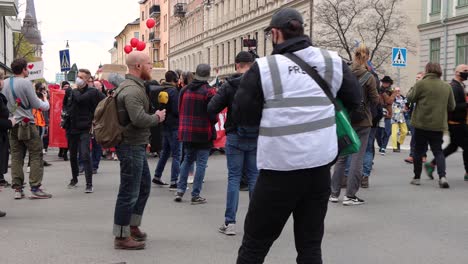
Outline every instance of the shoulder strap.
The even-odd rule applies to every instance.
[[[308,74],[321,88],[325,93],[330,100],[334,105],[335,106],[335,110],[338,112],[342,110],[331,92],[331,91],[328,85],[324,79],[320,76],[316,70],[296,55],[292,53],[287,53],[283,55],[294,62]]]
[[[360,85],[363,86],[364,86],[371,77],[373,75],[369,72],[366,72],[359,80]]]
[[[10,87],[10,89],[14,98],[15,101],[15,103],[18,97],[16,95],[14,88],[14,78],[12,77],[10,77],[10,83],[9,81]],[[30,106],[26,107],[23,103],[22,101],[19,106],[25,110],[30,110],[31,108]]]

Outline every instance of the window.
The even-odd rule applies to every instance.
[[[431,39],[430,42],[430,61],[439,63],[440,61],[440,38],[435,38],[437,39]]]
[[[431,13],[433,14],[440,13],[441,9],[441,0],[431,0]]]
[[[468,4],[468,0],[458,0],[458,6],[467,6]]]
[[[464,33],[466,34],[458,35],[457,36],[457,44],[456,57],[457,65],[462,64],[468,64],[468,33]]]
[[[146,35],[142,34],[142,39],[143,43],[145,40],[145,36]]]
[[[141,14],[142,21],[146,20],[145,19],[145,14],[143,10]]]
[[[235,38],[233,43],[234,49],[234,54],[233,52],[234,56],[237,56],[237,41]]]
[[[134,32],[134,38],[140,39],[139,38],[139,36],[140,32]]]
[[[209,47],[207,50],[208,60],[207,64],[208,64],[212,65],[210,64],[211,62],[211,50]]]
[[[226,44],[228,44],[227,47],[227,57],[228,55],[227,60],[227,64],[230,64],[231,62],[230,56],[231,50],[231,48],[230,41]]]
[[[219,46],[216,46],[216,58],[217,56],[216,66],[219,66],[220,64],[219,60],[220,56],[219,50]]]
[[[222,44],[221,53],[221,65],[224,65],[225,63],[224,58],[225,50],[225,46],[226,45]]]
[[[159,61],[158,53],[159,53],[158,49],[153,49],[153,61],[155,62]]]

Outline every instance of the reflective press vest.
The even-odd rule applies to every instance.
[[[337,157],[338,150],[335,120],[335,110],[332,103],[317,83],[295,63],[282,55],[273,55],[256,60],[259,66],[263,91],[265,100],[260,127],[257,150],[257,163],[258,169],[285,171],[313,168],[327,165]],[[312,47],[307,48],[293,53],[316,69],[321,77],[327,82],[335,97],[342,83],[343,78],[341,58],[336,53]]]

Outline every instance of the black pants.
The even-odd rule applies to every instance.
[[[81,155],[82,162],[83,162],[86,180],[86,185],[92,185],[92,161],[90,155],[90,134],[86,132],[78,134],[67,134],[68,143],[70,154],[70,161],[72,173],[73,180],[77,181],[79,173],[78,152],[79,151]]]
[[[415,128],[415,151],[413,159],[414,171],[414,179],[420,179],[422,171],[422,158],[426,151],[428,143],[435,158],[437,165],[437,171],[440,178],[446,176],[446,167],[445,158],[444,154],[442,150],[443,138],[443,131],[431,131]]]
[[[468,126],[465,124],[460,124],[450,125],[449,123],[450,143],[443,151],[445,157],[449,156],[457,151],[459,147],[463,149],[463,157],[465,172],[468,173]],[[435,158],[431,163],[435,166],[437,163]]]
[[[307,264],[322,264],[321,245],[324,232],[324,221],[327,211],[330,188],[330,165],[311,169],[284,172],[278,171],[261,170],[251,199],[245,222],[243,242],[239,250],[237,264],[254,264],[263,263],[266,255],[273,243],[279,236],[290,215],[293,214],[294,222],[295,245],[298,254],[296,263]],[[296,187],[287,186],[284,182],[294,182]]]

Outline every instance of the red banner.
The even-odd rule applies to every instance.
[[[61,115],[63,100],[65,94],[65,90],[50,89],[50,109],[49,113],[50,117],[49,126],[49,146],[53,147],[66,148],[68,147],[67,144],[66,134],[64,129],[60,127],[61,119]]]
[[[226,140],[226,135],[224,126],[227,116],[227,109],[225,109],[219,113],[218,116],[218,123],[215,124],[215,126],[217,133],[217,138],[214,142],[214,148],[218,149],[225,148]]]

